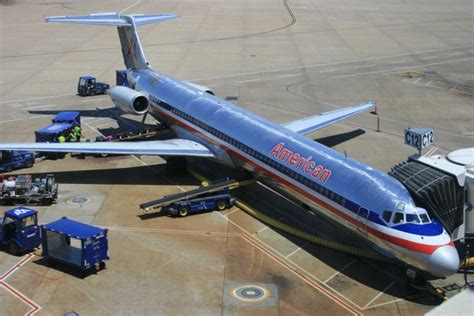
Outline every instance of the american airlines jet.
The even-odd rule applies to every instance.
[[[0,150],[33,150],[37,151],[128,154],[200,157],[212,159],[229,166],[248,170],[259,180],[291,199],[303,204],[364,237],[385,255],[397,258],[415,269],[437,277],[444,277],[455,273],[459,267],[459,256],[452,240],[441,224],[430,217],[425,209],[417,207],[406,188],[394,178],[305,137],[309,133],[374,107],[372,102],[329,112],[279,125],[238,107],[217,97],[205,87],[179,80],[151,68],[144,55],[136,30],[137,26],[178,18],[177,14],[146,15],[142,14],[126,15],[115,13],[103,13],[84,16],[66,16],[45,18],[47,22],[71,23],[116,26],[118,30],[125,65],[127,69],[130,88],[120,86],[110,89],[108,93],[116,106],[126,113],[141,115],[148,113],[158,120],[167,124],[178,138],[172,140],[132,142],[68,143],[0,143]]]

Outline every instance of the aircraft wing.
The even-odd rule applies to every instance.
[[[156,141],[118,142],[88,142],[66,143],[0,143],[0,150],[20,150],[44,152],[66,152],[89,153],[98,154],[102,153],[113,154],[126,154],[172,156],[214,157],[213,153],[206,147],[196,142],[183,139],[171,139],[169,140]]]
[[[310,117],[297,120],[283,124],[282,126],[295,132],[304,135],[308,134],[326,126],[327,126],[367,110],[375,108],[376,104],[373,102],[369,102],[361,104],[350,107],[339,109],[332,111],[322,113]]]

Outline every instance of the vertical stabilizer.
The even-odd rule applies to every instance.
[[[160,22],[166,20],[177,18],[180,15],[174,14],[144,14],[122,15],[115,13],[98,13],[82,16],[65,16],[49,17],[45,18],[46,22],[67,23],[116,26],[117,27],[121,44],[122,53],[125,65],[128,70],[134,70],[149,69],[149,64],[144,55],[136,29],[136,26]]]

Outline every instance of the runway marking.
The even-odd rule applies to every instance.
[[[81,100],[82,104],[83,103],[95,102],[105,100],[110,100],[110,98],[106,97],[108,98],[101,98],[89,100]]]
[[[0,121],[0,123],[5,123],[10,122],[21,121],[26,120],[40,118],[44,118],[45,116],[43,115],[38,116],[28,117],[15,119],[5,120]]]
[[[239,84],[251,82],[259,81],[262,79],[258,78],[257,79],[253,79],[241,81],[237,81],[236,84]]]
[[[69,96],[75,96],[75,94],[61,94],[63,95],[59,95],[47,96],[39,97],[24,99],[15,100],[1,101],[0,104],[10,103],[17,102],[29,101],[34,100],[38,100],[45,99],[62,97]]]
[[[280,78],[286,78],[300,76],[304,74],[300,73],[297,73],[299,74],[293,74],[283,75],[277,76]]]
[[[140,3],[141,1],[142,0],[137,0],[136,2],[120,11],[119,12],[119,13],[123,13],[128,10],[134,7]]]
[[[323,282],[324,284],[328,284],[327,283],[341,272],[348,268],[351,265],[356,262],[356,259],[353,259],[350,261],[340,269],[337,271]]]
[[[34,109],[45,108],[50,107],[57,106],[57,104],[49,104],[45,105],[35,106],[24,108],[24,110],[30,110]]]
[[[437,146],[433,146],[428,152],[424,154],[425,157],[429,157],[440,148]]]
[[[267,226],[264,227],[252,235],[255,236],[258,234],[259,234],[264,231],[268,229],[269,228],[271,227]],[[285,217],[283,215],[282,217],[278,219],[278,221],[282,221]]]
[[[376,71],[361,73],[342,75],[335,76],[327,78],[329,79],[327,80],[352,77],[369,75],[374,74],[381,73],[385,73],[389,74],[393,72],[410,69],[424,67],[428,66],[445,64],[452,63],[474,59],[474,57],[469,57],[471,58],[466,58],[447,61],[434,63],[424,64],[399,68],[395,68]]]
[[[354,69],[367,68],[377,66],[374,64],[369,64],[371,65],[366,65],[358,66],[354,67]]]
[[[404,63],[407,61],[405,60],[399,60],[401,61],[397,61],[389,62],[389,64],[393,64]]]
[[[28,312],[24,315],[30,316],[33,315],[43,308],[21,292],[9,284],[5,282],[6,278],[13,274],[15,272],[35,256],[32,254],[28,254],[0,277],[0,286],[2,286],[10,293],[31,307],[33,308]]]
[[[321,73],[325,73],[334,72],[339,70],[341,69],[335,68],[331,69],[318,71]]]
[[[284,257],[288,259],[289,257],[293,255],[297,252],[302,249],[309,244],[309,242],[305,242],[302,246],[297,248],[286,256]]]
[[[367,309],[369,305],[375,301],[389,289],[397,282],[393,281],[392,282],[373,298],[362,308],[363,310]]]
[[[418,59],[422,60],[426,60],[435,59],[439,57],[437,56],[429,56],[425,57],[421,57]]]
[[[463,135],[467,135],[470,136],[474,135],[474,132],[466,132],[464,133],[463,134]]]
[[[383,306],[386,305],[396,303],[404,300],[403,298],[400,298],[390,301],[374,305],[371,306],[366,309],[370,309]]]
[[[266,247],[286,260],[294,266],[309,276],[307,277],[296,271],[296,269],[287,264],[279,258],[268,252],[266,253],[270,256],[276,261],[285,267],[304,280],[308,280],[310,285],[321,291],[324,290],[325,292],[324,286],[328,288],[333,292],[347,301],[352,304],[359,309],[363,308],[333,288],[329,286],[323,282],[313,274],[308,271],[289,259],[286,259],[284,255],[260,239],[256,236],[253,235],[248,231],[230,219],[226,217],[220,213],[216,213],[251,237],[255,239],[260,243]],[[336,296],[333,300],[339,305],[344,307],[345,302],[338,303]],[[333,295],[331,292],[327,293],[323,292],[326,296]],[[309,278],[310,277],[322,284],[316,283]],[[362,315],[359,311],[355,311],[358,315]],[[352,308],[348,305],[345,305],[349,308]],[[242,236],[247,237],[244,233]]]
[[[217,79],[230,78],[238,76],[242,76],[253,75],[257,74],[278,72],[292,70],[314,68],[316,67],[331,66],[352,63],[356,62],[376,60],[393,58],[406,56],[410,56],[427,53],[435,52],[439,52],[452,50],[459,49],[470,48],[474,47],[474,45],[469,45],[467,46],[461,46],[443,49],[421,51],[401,54],[395,55],[390,55],[350,60],[338,62],[318,64],[314,64],[303,66],[289,67],[277,69],[261,71],[242,73],[232,74],[220,76],[214,76],[202,78],[190,79],[186,79],[189,81],[201,81]]]
[[[461,52],[456,52],[454,53],[448,54],[448,56],[455,56],[462,55],[465,53]]]

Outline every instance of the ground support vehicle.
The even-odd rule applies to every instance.
[[[105,94],[106,92],[110,87],[110,85],[105,83],[97,82],[96,83],[96,78],[91,76],[82,76],[79,78],[78,87],[78,94],[81,96],[91,96],[101,94]]]
[[[3,150],[5,151],[0,151],[0,171],[10,172],[15,169],[25,168],[29,168],[33,166],[35,161],[35,157],[34,154],[26,151],[9,151]]]
[[[39,229],[37,219],[37,211],[21,206],[5,212],[2,220],[0,220],[0,243],[7,246],[8,252],[13,255],[18,255],[38,247],[41,242]]]
[[[53,125],[54,124],[59,123],[63,123],[70,124],[72,127],[81,126],[80,116],[80,112],[74,111],[70,111],[72,112],[66,111],[68,112],[61,112],[56,115],[52,120]]]
[[[51,260],[67,264],[78,268],[84,271],[97,266],[101,268],[105,268],[105,261],[109,260],[108,253],[108,243],[107,234],[109,230],[81,223],[64,217],[53,222],[41,226],[41,230],[42,256],[49,261]]]
[[[3,180],[0,184],[0,205],[13,205],[17,204],[30,205],[50,205],[57,200],[58,190],[58,186],[53,175],[49,174],[45,177],[32,179],[31,175],[20,175],[16,177],[11,176]]]
[[[161,208],[160,211],[163,211],[170,215],[183,217],[192,213],[215,210],[223,210],[234,205],[235,199],[231,197],[229,193],[230,189],[240,186],[237,180],[227,180],[225,181],[215,182],[207,186],[203,186],[197,189],[186,192],[166,196],[161,199],[156,200],[141,204],[140,206],[146,213],[154,209]]]

